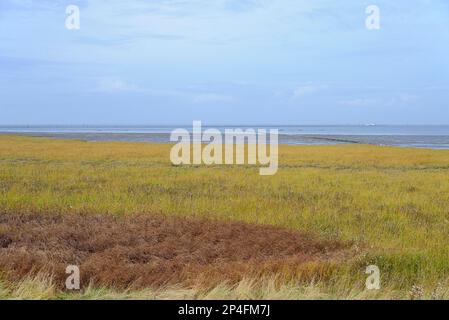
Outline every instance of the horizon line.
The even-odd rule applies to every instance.
[[[425,123],[421,124],[417,123],[348,123],[324,123],[302,124],[292,124],[270,123],[240,123],[236,124],[230,123],[208,123],[201,121],[203,126],[209,127],[214,126],[222,127],[225,126],[245,126],[243,127],[252,126],[266,126],[270,127],[277,126],[289,127],[302,126],[375,126],[449,126],[449,123],[446,124],[442,123]],[[46,124],[0,124],[0,127],[6,128],[21,127],[142,127],[159,126],[163,127],[186,126],[191,126],[193,123],[149,123],[145,124],[133,123],[127,123],[123,124],[113,123],[94,124],[96,123],[88,124],[64,124],[60,123]]]

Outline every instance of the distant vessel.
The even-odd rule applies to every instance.
[[[372,123],[367,123],[369,124],[365,124],[365,126],[376,126],[376,124]]]

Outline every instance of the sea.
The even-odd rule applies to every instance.
[[[366,144],[403,147],[441,149],[449,149],[449,125],[381,125],[370,124],[366,125],[273,125],[211,126],[203,125],[202,130],[213,128],[220,130],[241,128],[242,130],[251,129],[279,129],[279,143],[293,145],[324,145],[347,144]],[[58,126],[54,125],[38,126],[0,126],[0,134],[17,134],[30,136],[91,141],[119,141],[165,143],[170,143],[170,134],[174,129],[182,128],[192,132],[192,124],[188,125],[165,125],[161,126],[153,125],[126,126],[114,125],[88,125]]]

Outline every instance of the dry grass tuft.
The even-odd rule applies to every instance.
[[[55,285],[62,288],[66,278],[65,269],[67,265],[78,265],[81,271],[82,283],[96,286],[109,286],[120,288],[133,288],[158,287],[177,284],[192,285],[200,283],[211,286],[223,281],[231,285],[240,281],[247,275],[264,276],[271,274],[315,278],[325,277],[332,269],[332,262],[348,254],[347,246],[339,241],[317,240],[312,236],[275,227],[252,225],[239,222],[223,222],[189,218],[171,217],[150,214],[121,217],[105,215],[53,214],[17,214],[2,213],[0,217],[0,225],[6,226],[0,234],[0,269],[7,273],[7,278],[18,281],[31,274],[47,273],[54,274]]]

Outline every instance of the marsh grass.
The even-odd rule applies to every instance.
[[[57,289],[51,277],[43,274],[32,277],[26,277],[23,281],[15,283],[0,282],[0,299],[29,300],[119,300],[127,299],[138,300],[273,300],[279,299],[290,300],[330,299],[335,300],[372,300],[376,299],[387,300],[395,299],[434,300],[449,299],[449,289],[440,284],[433,287],[411,287],[409,291],[402,290],[392,287],[386,287],[381,290],[367,290],[361,287],[350,286],[347,282],[339,282],[330,286],[312,282],[305,284],[299,284],[295,282],[280,282],[275,278],[267,278],[261,279],[247,278],[234,285],[230,285],[225,282],[211,288],[198,287],[184,288],[177,286],[164,287],[155,289],[151,288],[136,291],[131,289],[118,290],[111,288],[101,288],[88,286],[80,291],[62,291]]]
[[[173,166],[169,159],[170,145],[161,144],[69,141],[15,136],[0,136],[0,211],[9,213],[22,212],[98,213],[117,215],[128,215],[140,213],[203,217],[221,220],[237,220],[252,223],[273,225],[312,233],[324,239],[350,241],[360,253],[358,259],[342,267],[341,276],[348,279],[351,288],[364,281],[364,268],[371,263],[381,268],[383,285],[401,292],[401,296],[406,297],[413,286],[432,287],[447,281],[449,270],[449,151],[384,147],[361,145],[315,146],[280,146],[279,171],[275,176],[260,176],[256,166]]]

